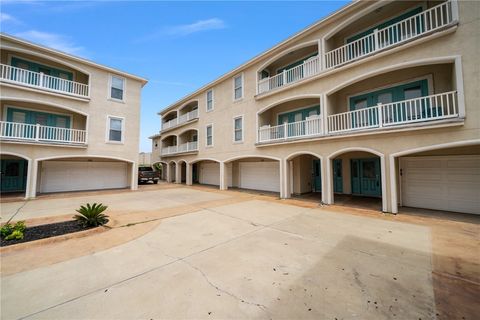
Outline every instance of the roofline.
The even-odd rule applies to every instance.
[[[155,134],[151,136],[148,137],[148,139],[153,139],[161,136],[161,133],[156,133],[158,134]]]
[[[37,49],[44,50],[51,53],[85,64],[101,69],[108,71],[130,78],[137,80],[142,82],[142,88],[148,81],[148,79],[131,74],[126,72],[103,65],[97,63],[87,59],[83,58],[52,48],[19,38],[15,36],[1,32],[0,33],[0,39],[7,39],[14,42],[36,48]]]
[[[338,9],[332,13],[321,19],[315,22],[272,47],[248,60],[244,63],[228,72],[224,74],[212,81],[204,85],[195,91],[187,95],[173,103],[157,113],[159,115],[161,115],[167,111],[169,111],[180,104],[190,99],[194,96],[208,88],[222,81],[226,78],[230,77],[239,72],[243,69],[247,67],[256,62],[268,54],[289,42],[307,33],[316,28],[320,25],[325,23],[332,19],[336,18],[338,15],[362,2],[362,0],[353,0],[353,2],[349,3]]]

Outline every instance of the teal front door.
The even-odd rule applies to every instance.
[[[316,192],[320,192],[322,191],[321,172],[321,163],[319,159],[315,159],[317,160],[313,160],[313,191]]]
[[[381,183],[380,160],[379,158],[370,158],[366,159],[351,159],[351,174],[352,194],[358,195],[373,196],[381,196]]]
[[[320,114],[320,105],[310,107],[289,112],[280,114],[278,116],[278,126],[286,123],[289,124],[287,129],[285,133],[281,131],[281,137],[293,137],[305,135],[305,123],[303,122],[299,123],[300,121],[304,121],[308,117]],[[284,136],[286,132],[287,136]],[[291,123],[298,122],[295,124]],[[280,130],[283,130],[281,127]]]
[[[343,182],[342,163],[342,159],[334,159],[333,162],[333,176],[334,192],[337,193],[342,193],[343,191]]]
[[[1,192],[18,192],[25,191],[26,187],[26,175],[27,165],[25,160],[3,159],[5,160],[1,160]]]

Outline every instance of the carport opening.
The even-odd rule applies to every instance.
[[[225,174],[228,188],[234,188],[240,190],[245,190],[263,193],[269,193],[277,195],[280,193],[280,168],[279,161],[260,157],[250,157],[227,162],[225,165]]]
[[[50,193],[94,190],[117,189],[123,189],[131,187],[132,175],[132,163],[106,158],[97,158],[79,157],[77,158],[66,158],[38,161],[38,167],[37,192],[41,194]]]
[[[395,165],[396,183],[396,190],[398,203],[401,208],[400,212],[407,213],[417,213],[424,209],[459,213],[480,214],[480,145],[446,148],[411,154],[395,158]]]
[[[287,163],[287,185],[290,196],[307,200],[321,201],[322,197],[322,176],[321,159],[313,155],[307,154],[301,154],[289,159]]]
[[[192,183],[197,184],[208,186],[212,186],[219,187],[220,185],[220,165],[218,162],[207,160],[204,160],[197,162],[192,165]]]
[[[27,159],[11,155],[7,155],[3,154],[0,155],[1,163],[1,185],[0,190],[2,197],[8,196],[9,197],[16,197],[25,196],[26,189],[27,185],[28,163]]]
[[[382,183],[381,160],[379,156],[368,152],[360,151],[354,151],[341,154],[331,160],[331,185],[333,192],[333,202],[337,205],[377,210],[382,210]]]
[[[187,166],[186,162],[183,162],[183,161],[179,163],[180,169],[181,170],[180,175],[180,182],[182,183],[186,183],[186,166]]]
[[[168,182],[176,182],[176,164],[175,162],[171,162],[169,165],[169,173],[170,181]]]

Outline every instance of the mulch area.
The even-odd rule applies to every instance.
[[[63,222],[41,225],[32,227],[27,227],[24,233],[24,238],[20,240],[6,240],[2,237],[0,242],[0,246],[2,247],[16,244],[26,242],[57,236],[91,229],[93,227],[85,227],[77,221],[67,221]]]

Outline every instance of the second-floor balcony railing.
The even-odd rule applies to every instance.
[[[417,14],[384,28],[374,30],[374,32],[354,41],[326,53],[325,56],[325,68],[327,69],[336,67],[363,57],[376,52],[399,44],[436,30],[448,25],[457,19],[454,9],[452,5],[452,1],[447,1],[443,3]]]
[[[458,16],[456,0],[449,0],[431,8],[381,29],[376,29],[371,33],[361,38],[325,53],[311,58],[302,64],[286,70],[276,75],[259,80],[257,90],[259,95],[285,86],[326,71],[333,68],[338,67],[353,61],[358,60],[382,50],[390,48],[400,44],[420,37],[448,26],[457,21],[458,21]]]
[[[259,129],[258,138],[258,143],[272,143],[286,140],[307,138],[341,134],[348,134],[363,130],[378,130],[390,127],[400,127],[416,123],[458,118],[459,114],[457,95],[456,91],[436,94],[418,98],[377,105],[372,107],[351,111],[330,115],[327,118],[327,127],[322,126],[322,116],[315,116],[302,121],[273,126],[264,126]]]
[[[189,142],[181,144],[177,146],[170,146],[162,148],[161,153],[162,156],[180,153],[198,151],[198,142],[196,141],[191,141],[193,142]]]
[[[4,64],[0,64],[0,80],[5,82],[23,85],[24,86],[60,93],[86,98],[89,98],[89,86],[85,84],[44,74],[44,73],[35,72],[28,70]]]
[[[0,138],[3,140],[9,140],[29,142],[45,143],[52,142],[50,143],[71,144],[86,144],[87,133],[86,130],[73,129],[40,125],[41,124],[31,124],[12,122],[4,121],[0,121]]]
[[[196,109],[189,112],[171,120],[162,123],[162,130],[165,130],[176,126],[187,122],[194,119],[198,118],[198,109]]]

